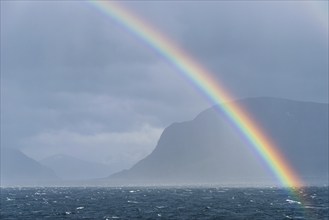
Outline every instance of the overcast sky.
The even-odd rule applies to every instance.
[[[198,113],[212,105],[171,67],[157,53],[110,18],[86,2],[80,1],[1,1],[1,147],[9,147],[18,148],[30,156],[38,160],[56,154],[65,154],[88,160],[111,164],[118,164],[123,168],[127,168],[153,150],[160,135],[164,128],[174,122],[193,119]],[[328,2],[292,2],[274,1],[269,2],[249,1],[211,1],[207,2],[189,1],[135,1],[124,2],[123,6],[137,14],[177,44],[213,74],[224,85],[230,90],[234,98],[269,96],[328,103]]]

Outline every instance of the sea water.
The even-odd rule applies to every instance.
[[[48,188],[1,188],[1,196],[0,219],[190,219],[314,219],[329,219],[328,187],[314,187],[302,188],[298,190],[298,196],[295,196],[285,188],[253,188],[193,187],[143,187],[103,188],[91,187],[84,188],[72,187],[50,187]]]

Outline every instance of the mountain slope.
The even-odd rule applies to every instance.
[[[42,165],[36,161],[28,157],[24,154],[18,150],[14,149],[6,148],[1,148],[1,186],[20,185],[24,186],[41,185],[56,184],[59,180],[54,171]]]
[[[194,120],[181,123],[175,123],[165,129],[154,151],[130,169],[111,176],[111,181],[123,184],[181,184],[208,183],[250,185],[275,184],[274,176],[266,163],[256,152],[251,145],[227,118],[217,105],[199,114]],[[293,168],[307,184],[328,184],[328,104],[323,104],[307,102],[301,102],[275,98],[248,98],[236,102],[251,114],[253,121],[257,121],[264,134],[268,134]]]

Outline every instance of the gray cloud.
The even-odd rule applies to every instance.
[[[27,154],[37,158],[56,153],[64,153],[86,158],[90,152],[90,145],[98,150],[90,156],[92,160],[112,162],[100,155],[116,155],[122,159],[120,163],[125,167],[139,159],[151,151],[157,140],[159,131],[173,122],[191,119],[199,112],[212,104],[205,99],[153,50],[111,19],[86,3],[74,1],[64,2],[22,2],[1,2],[1,146],[22,148]],[[221,83],[231,90],[235,98],[251,96],[271,96],[324,102],[328,102],[328,29],[324,30],[308,12],[306,3],[288,2],[178,2],[163,2],[124,2],[123,4],[168,36],[213,73]],[[116,137],[132,137],[132,135],[151,138],[144,143],[142,139],[135,144],[118,142]],[[76,155],[80,146],[82,154]]]
[[[186,25],[186,31],[182,43],[200,60],[222,81],[239,96],[256,96],[261,93],[273,96],[286,96],[294,99],[324,101],[328,100],[326,89],[328,85],[328,29],[324,30],[315,24],[315,15],[308,15],[308,6],[297,2],[284,4],[280,2],[268,2],[264,3],[256,2],[235,2],[231,3],[225,2],[211,2],[207,5],[197,2],[188,6],[195,12],[181,18]],[[322,82],[317,80],[322,77]]]

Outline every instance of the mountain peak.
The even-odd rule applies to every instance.
[[[175,123],[166,128],[162,134],[154,151],[129,170],[113,175],[110,180],[122,183],[153,184],[198,184],[202,183],[223,184],[231,184],[262,185],[267,184],[272,185],[277,183],[266,162],[242,136],[233,124],[222,111],[220,106],[215,106],[200,113],[194,120],[180,123]],[[260,97],[238,100],[234,102],[243,108],[259,126],[265,134],[271,138],[293,168],[307,184],[316,184],[327,183],[328,177],[328,104],[294,101],[286,99]]]

